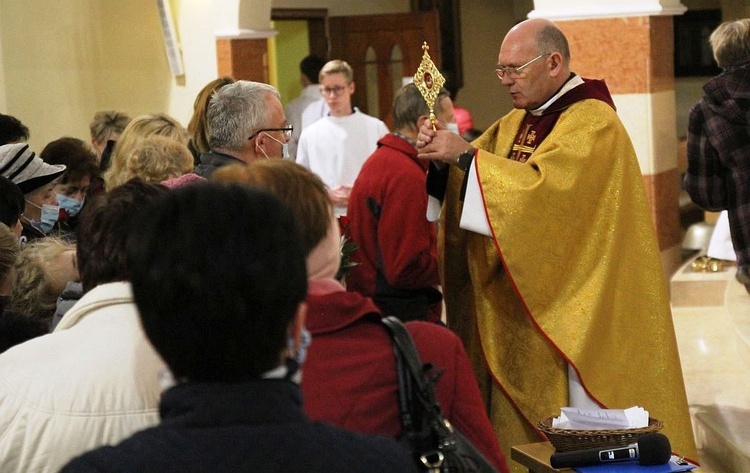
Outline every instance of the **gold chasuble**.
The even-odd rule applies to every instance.
[[[511,446],[545,440],[535,424],[569,404],[567,364],[575,369],[587,394],[605,408],[627,408],[638,404],[665,423],[663,433],[669,437],[674,452],[697,460],[696,452],[663,269],[637,158],[630,140],[611,103],[610,95],[602,81],[587,81],[559,98],[541,117],[533,117],[524,110],[514,110],[491,126],[473,145],[479,149],[473,164],[493,237],[459,228],[463,203],[460,198],[464,173],[454,166],[450,173],[440,237],[442,278],[449,326],[460,334],[472,361],[501,446],[508,459]]]

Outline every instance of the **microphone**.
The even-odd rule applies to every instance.
[[[636,443],[625,447],[603,449],[599,448],[565,452],[556,452],[550,456],[550,463],[553,468],[571,468],[581,466],[592,466],[625,461],[638,460],[640,465],[657,465],[667,463],[671,457],[671,446],[667,437],[659,433],[648,433],[638,437]]]

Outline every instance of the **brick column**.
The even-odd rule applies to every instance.
[[[221,38],[216,40],[218,76],[229,76],[239,80],[248,80],[269,83],[268,52],[268,42],[267,38],[256,39],[230,38],[232,39]]]
[[[678,2],[661,1],[603,0],[576,0],[561,10],[558,2],[536,0],[536,9],[528,16],[547,18],[555,22],[567,36],[571,51],[571,69],[583,77],[604,79],[612,94],[619,115],[630,135],[639,161],[657,235],[665,272],[668,277],[680,266],[682,233],[679,218],[679,175],[677,165],[677,143],[673,59],[673,15],[686,11]]]

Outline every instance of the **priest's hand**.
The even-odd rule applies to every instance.
[[[437,131],[432,129],[432,123],[428,120],[424,120],[420,127],[417,139],[418,157],[421,159],[428,159],[438,163],[452,164],[456,162],[459,155],[467,150],[471,146],[461,136],[443,128],[440,123],[436,124]]]

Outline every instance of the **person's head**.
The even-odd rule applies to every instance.
[[[709,39],[717,65],[724,70],[750,63],[750,17],[738,20],[725,22],[719,25],[711,34]]]
[[[352,108],[351,97],[355,90],[355,85],[353,79],[353,69],[348,63],[342,60],[331,60],[324,65],[319,74],[319,80],[321,93],[329,107],[331,116],[345,116],[352,114]]]
[[[22,229],[20,219],[25,209],[25,202],[23,193],[18,186],[9,179],[0,175],[0,222],[8,227],[17,237],[21,237]]]
[[[319,75],[322,68],[325,64],[325,60],[316,55],[308,55],[300,61],[301,83],[305,86],[319,83]]]
[[[134,297],[146,335],[169,367],[175,378],[201,382],[238,382],[258,378],[264,373],[281,365],[288,341],[296,347],[304,321],[307,284],[303,249],[295,219],[288,208],[266,191],[241,185],[209,184],[183,187],[149,205],[139,213],[128,240],[128,260]],[[206,232],[206,228],[222,228],[221,234]]]
[[[405,85],[395,93],[393,104],[393,126],[394,130],[411,138],[415,139],[419,128],[425,120],[429,120],[429,107],[415,84],[411,83]],[[457,130],[453,109],[452,101],[446,89],[440,89],[436,100],[434,112],[436,119],[445,126]]]
[[[62,164],[66,166],[66,170],[56,183],[53,189],[56,195],[58,204],[72,216],[79,212],[84,202],[92,179],[98,177],[100,173],[94,152],[84,141],[71,137],[63,137],[48,144],[40,154],[41,159],[50,164]]]
[[[79,277],[76,259],[76,249],[75,245],[53,237],[45,237],[27,243],[20,252],[15,267],[15,280],[11,294],[11,301],[9,307],[20,314],[46,322],[50,322],[55,312],[57,297],[63,292],[68,281],[78,281]]]
[[[26,142],[29,138],[29,129],[19,120],[15,117],[8,115],[0,114],[0,145]]]
[[[134,143],[127,152],[120,155],[121,163],[119,174],[112,174],[107,184],[107,189],[111,190],[135,177],[139,177],[148,182],[159,183],[163,181],[181,176],[192,171],[194,167],[193,157],[185,144],[165,136],[153,135],[144,138]]]
[[[188,124],[187,128],[193,148],[200,153],[204,153],[210,151],[207,118],[208,105],[214,93],[224,86],[236,82],[232,77],[221,77],[211,81],[200,90],[194,102],[193,114]]]
[[[92,146],[96,154],[97,162],[101,160],[102,153],[106,147],[108,141],[118,141],[120,136],[132,119],[126,114],[115,111],[98,111],[89,126],[91,141]]]
[[[263,83],[241,80],[223,87],[216,92],[210,101],[207,115],[209,134],[209,145],[212,150],[225,153],[246,162],[261,158],[280,158],[287,155],[286,147],[293,131],[287,121],[278,91],[272,86]]]
[[[260,160],[246,166],[240,165],[223,166],[212,175],[211,181],[227,184],[237,183],[259,187],[267,190],[276,196],[294,213],[300,229],[307,261],[308,277],[334,277],[338,270],[340,262],[339,240],[340,236],[338,223],[334,215],[326,186],[318,176],[308,169],[289,160]]]
[[[91,199],[82,212],[79,226],[77,230],[77,259],[83,290],[87,291],[100,284],[128,280],[128,269],[126,265],[126,235],[133,225],[133,215],[150,201],[169,192],[165,187],[138,179],[133,179],[107,193],[100,194]]]
[[[14,182],[23,193],[26,204],[22,217],[30,222],[42,231],[51,229],[51,225],[56,221],[58,209],[52,209],[51,206],[57,207],[57,200],[53,189],[57,179],[66,171],[66,165],[54,165],[46,163],[32,152],[26,144],[10,144],[0,146],[0,175],[4,176]],[[42,217],[44,205],[48,206],[44,219]],[[42,225],[42,220],[48,221],[46,225]]]
[[[20,245],[18,237],[9,227],[4,224],[0,223],[0,296],[8,296],[12,287],[12,281],[14,278],[14,269],[20,249]]]
[[[176,120],[168,115],[160,113],[151,115],[145,115],[134,118],[122,133],[112,154],[110,166],[104,175],[105,187],[108,189],[122,184],[132,177],[128,169],[132,151],[144,138],[152,136],[162,136],[167,137],[186,145],[188,140],[187,130]]]
[[[512,99],[514,108],[532,110],[544,104],[570,77],[570,53],[567,39],[559,28],[549,20],[541,19],[530,19],[517,24],[508,32],[503,41],[499,52],[496,72],[503,85],[507,87]]]

